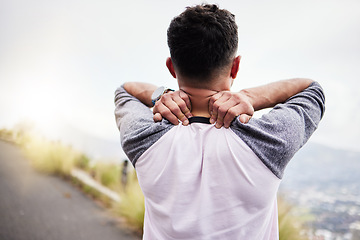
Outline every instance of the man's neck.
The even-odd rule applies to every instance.
[[[219,91],[207,89],[202,89],[187,87],[181,87],[180,89],[186,93],[187,93],[190,99],[191,103],[191,112],[193,116],[195,116],[210,117],[209,110],[209,101],[212,96],[218,92]]]
[[[192,82],[196,82],[196,79],[186,79],[182,76],[178,74],[178,81],[179,89],[187,93],[190,99],[191,103],[191,112],[193,116],[197,116],[210,117],[209,108],[209,102],[212,96],[217,93],[221,91],[229,91],[233,80],[230,76],[230,72],[222,75],[219,74],[215,75],[213,79],[209,79],[206,84],[200,86],[194,86],[191,84],[187,84]]]

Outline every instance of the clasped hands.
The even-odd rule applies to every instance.
[[[211,96],[208,106],[211,124],[215,123],[215,127],[219,128],[223,127],[228,128],[235,117],[239,117],[240,122],[247,123],[254,114],[254,109],[250,98],[245,93],[241,92],[221,91]],[[178,89],[177,91],[165,93],[155,104],[153,111],[153,118],[155,122],[158,122],[165,118],[175,125],[179,124],[179,119],[183,125],[188,125],[189,121],[188,119],[192,117],[191,110],[191,102],[189,96],[184,92]]]

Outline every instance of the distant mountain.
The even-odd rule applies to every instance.
[[[283,188],[294,188],[299,189],[311,186],[325,187],[334,186],[340,186],[357,184],[360,194],[360,152],[355,152],[336,149],[310,142],[296,154],[287,167],[285,171],[285,175],[281,184]]]
[[[360,153],[336,149],[312,143],[308,143],[305,147],[298,152],[287,167],[279,192],[286,199],[301,209],[306,209],[308,213],[315,217],[307,222],[307,226],[314,230],[316,236],[324,236],[322,235],[317,235],[317,230],[325,231],[333,237],[330,239],[349,239],[350,233],[350,226],[354,223],[360,221]]]

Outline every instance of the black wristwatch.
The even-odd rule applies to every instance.
[[[161,98],[161,96],[170,91],[175,91],[171,89],[163,86],[162,86],[158,88],[153,92],[153,93],[151,97],[152,103],[154,107],[155,103],[155,102]]]

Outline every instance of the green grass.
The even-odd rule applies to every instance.
[[[279,230],[279,240],[308,240],[304,233],[306,230],[304,224],[309,215],[305,211],[301,214],[297,214],[295,213],[298,209],[294,206],[285,201],[283,197],[278,197],[278,208]]]
[[[84,154],[79,154],[74,160],[74,164],[76,167],[86,171],[89,171],[90,167],[90,159]]]
[[[65,146],[59,142],[52,141],[48,141],[44,139],[40,138],[31,137],[25,140],[27,141],[21,141],[21,145],[25,155],[30,161],[33,167],[38,170],[44,173],[65,176],[69,176],[71,172],[75,165],[77,159],[81,158],[81,154],[72,149],[70,146]]]
[[[97,162],[93,168],[92,173],[95,179],[103,185],[113,190],[118,191],[121,184],[120,182],[121,174],[120,164],[101,162]]]
[[[125,217],[129,224],[131,224],[137,231],[141,232],[143,228],[144,212],[145,212],[144,203],[144,197],[140,187],[136,178],[135,172],[132,172],[129,177],[129,180],[125,190],[121,190],[121,201],[114,204],[112,210],[118,215]]]
[[[0,129],[0,139],[2,139],[6,141],[14,141],[13,131],[5,129]]]

